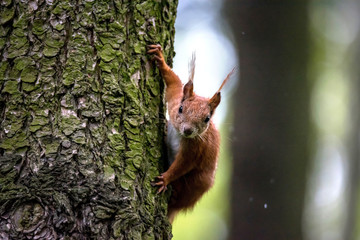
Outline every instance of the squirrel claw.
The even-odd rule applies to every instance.
[[[152,45],[147,45],[147,46],[149,49],[157,51],[158,50],[162,51],[162,48],[160,44],[150,44]]]
[[[167,190],[167,186],[166,185],[162,185],[157,192],[157,194],[161,194],[159,193],[164,192]]]
[[[149,54],[153,54],[152,58],[151,59],[156,62],[156,65],[160,68],[164,68],[164,67],[166,64],[163,56],[162,49],[161,45],[157,44],[155,45],[149,45],[147,46],[148,50],[147,53]]]
[[[150,54],[158,52],[158,49],[156,48],[152,49],[150,49],[146,52]]]
[[[161,194],[159,193],[164,192],[167,190],[167,185],[164,180],[164,176],[162,175],[160,175],[155,178],[159,180],[160,181],[153,183],[153,186],[160,186],[159,191],[158,189],[157,194]]]
[[[164,178],[164,176],[162,175],[160,175],[155,178],[163,180]]]
[[[148,49],[147,53],[149,54],[153,54],[153,53],[157,54],[161,54],[162,52],[162,47],[159,45],[148,45]]]
[[[159,181],[159,182],[154,183],[155,186],[164,185],[164,182],[163,181]]]

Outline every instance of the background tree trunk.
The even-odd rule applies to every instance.
[[[165,123],[163,94],[164,86],[159,74],[146,55],[146,44],[161,43],[169,63],[173,56],[174,27],[177,1],[134,1],[130,0],[118,1],[31,1],[7,0],[1,2],[0,23],[0,48],[1,52],[0,79],[1,94],[0,101],[0,239],[7,239],[161,239],[171,239],[170,226],[165,215],[166,199],[155,194],[155,190],[150,184],[161,168],[164,150],[163,140]]]
[[[349,113],[347,127],[348,127],[346,147],[347,149],[347,155],[349,163],[347,180],[348,202],[346,204],[346,216],[344,232],[342,238],[346,240],[352,240],[359,239],[360,235],[360,179],[360,97],[359,93],[360,85],[360,71],[359,67],[360,55],[360,31],[358,28],[357,32],[357,36],[353,42],[352,46],[349,49],[348,54],[349,58],[347,64],[350,77],[350,101],[348,115]],[[351,0],[346,2],[353,8],[360,10],[360,2],[355,0]],[[359,22],[360,17],[356,15]]]
[[[263,240],[302,239],[302,216],[306,178],[306,169],[309,157],[309,92],[307,75],[308,45],[308,34],[307,1],[282,1],[248,0],[233,1],[228,0],[225,9],[225,14],[228,18],[235,36],[235,43],[238,49],[240,64],[240,83],[235,97],[236,105],[234,116],[234,133],[235,139],[233,143],[234,162],[232,186],[232,214],[230,239],[259,239]]]

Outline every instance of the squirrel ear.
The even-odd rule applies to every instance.
[[[183,100],[192,96],[193,96],[193,81],[189,80],[191,81],[188,81],[185,85],[183,89]]]
[[[221,100],[221,94],[220,92],[216,92],[215,94],[209,101],[210,108],[212,112],[216,109],[219,104]]]

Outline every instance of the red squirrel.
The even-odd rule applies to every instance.
[[[215,174],[219,152],[220,140],[220,136],[211,119],[221,99],[220,91],[234,71],[234,69],[229,73],[214,96],[209,99],[196,95],[193,91],[193,81],[195,69],[195,58],[194,54],[190,63],[189,76],[189,81],[183,86],[179,78],[166,63],[163,56],[161,45],[148,45],[148,53],[153,55],[153,59],[156,63],[166,84],[166,91],[165,98],[168,105],[168,111],[170,119],[168,123],[168,135],[175,129],[179,138],[179,142],[178,149],[175,154],[175,159],[167,171],[158,176],[155,185],[159,187],[158,194],[167,190],[167,185],[171,184],[172,190],[171,196],[168,205],[168,219],[172,223],[176,214],[182,210],[191,209],[202,196],[206,192],[211,188],[214,182]]]

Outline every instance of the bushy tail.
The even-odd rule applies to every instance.
[[[167,216],[168,214],[168,219],[171,224],[173,224],[174,219],[177,214],[178,214],[179,210],[174,209],[170,208],[169,207],[168,212]]]

